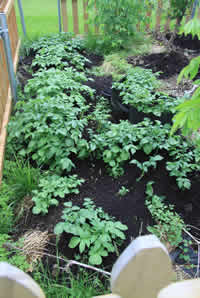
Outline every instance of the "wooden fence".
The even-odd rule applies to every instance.
[[[137,237],[125,250],[115,263],[112,269],[110,283],[112,294],[93,297],[94,298],[167,298],[200,298],[200,279],[196,279],[179,282],[173,282],[175,276],[172,267],[171,260],[165,247],[154,235]],[[0,298],[45,298],[45,295],[39,286],[31,277],[15,267],[3,262],[0,265]],[[81,293],[79,293],[78,297],[81,297]]]
[[[6,140],[6,126],[7,126],[11,110],[12,101],[8,70],[7,68],[6,59],[5,49],[4,48],[3,41],[0,37],[0,181],[1,181],[5,146]],[[16,17],[15,13],[14,0],[2,0],[0,3],[0,13],[4,13],[6,15],[9,34],[13,61],[15,70],[16,72],[20,42],[17,28]]]
[[[61,0],[62,28],[63,32],[74,32],[75,34],[79,34],[88,33],[89,26],[88,21],[87,0]],[[151,7],[147,13],[149,20],[148,24],[144,27],[141,27],[141,29],[155,31],[153,30],[160,31],[168,31],[172,29],[176,24],[176,20],[170,20],[168,13],[170,10],[170,0],[158,0],[154,7]],[[187,22],[190,18],[192,7],[186,11],[187,13],[183,19],[183,23]],[[72,22],[72,27],[71,25]]]

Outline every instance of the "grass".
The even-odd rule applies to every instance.
[[[46,0],[41,1],[39,0],[22,0],[22,5],[24,13],[25,20],[27,32],[28,37],[32,39],[44,35],[44,34],[57,33],[59,32],[58,18],[58,14],[57,1],[55,0],[50,0],[52,1]],[[68,22],[69,32],[73,32],[72,6],[72,0],[68,0],[67,2]],[[79,26],[81,34],[84,28],[83,19],[83,1],[78,0],[79,22]],[[17,21],[19,25],[19,32],[21,36],[23,35],[20,20],[19,12],[18,8],[17,1],[15,0]]]
[[[74,275],[70,271],[66,272],[66,271],[61,272],[57,271],[54,275],[54,278],[51,277],[50,270],[48,269],[48,265],[44,267],[41,263],[38,271],[33,274],[34,279],[40,286],[44,292],[47,298],[90,298],[97,295],[97,296],[109,293],[108,288],[108,280],[106,280],[106,285],[100,278],[97,273],[91,272],[90,273],[84,270],[80,269],[79,268],[79,272]]]
[[[40,173],[40,169],[34,168],[30,166],[29,161],[24,161],[16,158],[16,160],[14,161],[10,161],[6,160],[5,162],[4,171],[4,178],[6,182],[12,191],[16,194],[16,198],[21,201],[25,196],[30,196],[32,192],[37,186]],[[14,198],[15,196],[13,196],[13,200]]]
[[[142,34],[141,37],[137,39],[134,40],[130,45],[128,49],[115,52],[112,53],[104,56],[104,61],[102,65],[97,67],[93,67],[93,71],[94,71],[96,75],[112,75],[113,79],[115,80],[119,80],[126,72],[129,67],[131,68],[131,65],[126,61],[127,57],[132,56],[142,55],[146,54],[151,53],[153,42],[150,36],[148,36],[144,37]]]
[[[29,38],[33,38],[46,34],[58,32],[59,28],[58,26],[57,5],[57,1],[53,1],[45,0],[41,1],[37,0],[22,0],[22,4],[24,13],[27,32]],[[20,35],[22,35],[22,31],[19,14],[18,6],[16,0],[16,12],[19,31]]]

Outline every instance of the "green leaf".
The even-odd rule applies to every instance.
[[[71,248],[75,248],[79,243],[80,242],[80,238],[78,237],[72,237],[69,243],[69,247]]]
[[[62,167],[63,171],[65,169],[69,171],[71,171],[72,168],[75,167],[75,166],[70,159],[66,158],[65,159],[61,159],[61,162],[60,160]]]
[[[91,255],[89,258],[89,263],[95,265],[100,265],[102,262],[102,257],[100,255],[94,254],[95,255]]]
[[[143,149],[144,153],[148,155],[152,152],[153,148],[152,144],[148,143],[149,144],[145,144],[143,147]]]
[[[63,222],[61,222],[57,224],[54,229],[54,233],[57,235],[62,234],[64,231],[65,223]]]
[[[83,253],[85,249],[85,245],[86,245],[85,241],[82,240],[79,245],[79,249],[80,253]]]
[[[41,212],[41,208],[37,207],[33,207],[32,211],[34,215],[35,214],[40,214]]]

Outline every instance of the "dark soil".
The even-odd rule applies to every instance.
[[[90,64],[89,62],[85,64],[86,69],[87,68],[91,68],[95,66],[100,66],[103,62],[104,61],[104,57],[93,53],[85,53],[84,56],[92,62]]]
[[[127,61],[134,66],[138,66],[142,67],[146,69],[152,69],[153,73],[160,72],[161,72],[159,76],[160,79],[166,79],[176,74],[179,74],[182,69],[189,63],[189,60],[183,53],[179,52],[171,52],[169,53],[164,53],[152,54],[138,57],[136,56],[128,57]]]
[[[35,56],[35,53],[32,51],[31,51],[29,56],[21,57],[20,56],[18,66],[17,73],[17,77],[23,92],[25,85],[26,85],[28,80],[32,78],[32,73],[31,75],[30,69],[32,62]]]
[[[110,75],[108,76],[92,76],[89,78],[93,80],[87,80],[89,81],[84,84],[90,87],[95,90],[95,95],[98,96],[104,96],[106,92],[107,93],[111,93],[112,83],[112,76]]]
[[[176,47],[178,47],[182,49],[187,49],[195,51],[199,51],[200,49],[200,41],[196,35],[194,38],[193,38],[191,34],[190,34],[186,36],[184,34],[182,35],[176,35],[176,36],[173,43]],[[167,40],[169,40],[171,36],[171,33],[167,33],[166,36]]]

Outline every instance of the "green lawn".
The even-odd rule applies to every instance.
[[[52,33],[55,33],[59,31],[58,18],[57,0],[22,0],[22,3],[27,31],[28,37],[32,38],[36,36]],[[72,9],[72,4],[71,0],[67,0],[68,17],[68,21],[69,31],[73,32]],[[83,0],[78,0],[79,12],[79,21],[80,31],[83,32]],[[20,35],[22,35],[22,31],[19,14],[17,2],[16,0],[16,8],[17,20],[19,25],[19,29]]]
[[[58,22],[57,1],[55,0],[41,0],[43,1],[37,0],[22,0],[22,4],[24,13],[27,32],[28,36],[32,38],[35,36],[41,35],[49,33],[58,32]],[[18,24],[19,24],[18,28],[19,28],[20,35],[22,34],[22,30],[20,21],[18,8],[17,1],[16,2],[16,11]]]

